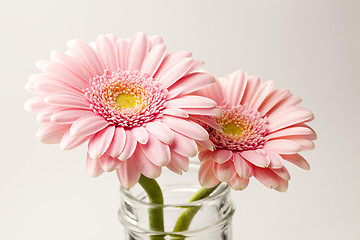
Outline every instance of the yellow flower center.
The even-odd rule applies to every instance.
[[[238,125],[233,122],[230,122],[222,126],[223,132],[228,134],[235,135],[233,136],[237,135],[241,135],[243,133],[244,129],[243,127]]]
[[[121,93],[116,97],[116,101],[115,102],[117,103],[118,107],[123,108],[134,108],[137,104],[138,98],[133,94],[125,93]]]

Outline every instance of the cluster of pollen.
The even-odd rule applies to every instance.
[[[246,105],[240,106],[228,106],[226,105],[221,107],[222,115],[218,118],[212,119],[222,127],[222,132],[208,126],[207,129],[210,139],[214,144],[217,149],[224,149],[234,151],[255,150],[263,147],[266,141],[265,137],[267,133],[267,127],[268,123],[266,117],[262,117],[258,111],[250,108]]]
[[[131,72],[119,70],[110,74],[107,70],[102,76],[97,76],[90,80],[90,87],[83,90],[85,95],[90,100],[90,106],[94,112],[101,116],[112,124],[126,128],[142,126],[143,124],[161,116],[166,104],[167,90],[165,89],[158,83],[136,71]]]

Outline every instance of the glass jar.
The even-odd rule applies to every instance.
[[[200,189],[197,178],[199,164],[195,163],[190,163],[189,170],[181,175],[177,175],[164,168],[162,175],[157,180],[163,192],[164,201],[164,205],[152,204],[148,203],[146,193],[138,184],[129,190],[122,188],[120,189],[121,201],[118,216],[124,228],[125,236],[125,240],[142,240],[169,239],[178,240],[182,239],[193,240],[232,240],[232,235],[231,222],[233,214],[235,210],[233,203],[230,197],[230,190],[227,184],[220,184],[214,192],[209,196],[201,200],[189,203],[188,202],[192,195]],[[179,216],[185,211],[191,208],[198,208],[198,211],[191,223],[188,230],[181,232],[173,232],[175,224]],[[164,217],[164,232],[156,232],[149,229],[149,210],[162,208]]]

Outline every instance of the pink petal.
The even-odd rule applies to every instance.
[[[194,58],[194,60],[191,67],[190,68],[186,73],[185,75],[190,73],[197,69],[203,65],[204,65],[204,62],[201,60],[195,60]]]
[[[135,185],[138,181],[141,175],[141,173],[137,168],[131,157],[125,161],[120,162],[120,164],[116,170],[118,178],[121,184],[125,189],[129,189]]]
[[[192,66],[193,60],[192,58],[186,58],[176,63],[167,70],[162,76],[157,79],[163,86],[165,88],[167,88],[174,84],[177,81],[182,77],[185,75],[185,74],[190,68]]]
[[[87,69],[91,74],[93,77],[102,75],[104,72],[104,67],[93,48],[87,43],[83,41],[79,40],[73,40],[68,42],[68,46],[71,51],[76,57]]]
[[[221,132],[222,132],[222,127],[213,120],[211,118],[204,116],[192,116],[192,119],[194,119],[206,124],[208,126],[210,126],[215,129]]]
[[[131,129],[131,131],[136,140],[141,144],[146,144],[148,141],[148,133],[145,128],[141,126],[142,127],[135,127]]]
[[[123,161],[131,157],[133,154],[135,150],[137,145],[137,141],[136,140],[133,136],[130,130],[125,130],[126,137],[126,141],[124,147],[122,151],[118,157],[121,161]]]
[[[247,161],[237,153],[234,153],[233,156],[233,161],[235,169],[239,176],[240,177],[244,178],[248,178],[252,177],[254,173],[253,166]]]
[[[91,157],[87,156],[86,163],[87,170],[90,177],[97,177],[101,175],[104,171],[101,167],[99,161],[99,159],[92,159]]]
[[[213,162],[212,160],[208,160],[204,162],[200,165],[199,172],[198,179],[199,177],[199,182],[201,185],[202,186],[206,188],[211,188],[215,186],[220,182],[216,177],[213,170]]]
[[[135,149],[135,151],[132,158],[137,167],[141,173],[145,176],[153,179],[158,177],[161,175],[162,167],[156,165],[151,162],[145,155],[139,147]]]
[[[296,106],[300,104],[301,102],[301,98],[294,96],[289,93],[285,98],[280,101],[273,107],[268,111],[268,115],[280,113]]]
[[[229,186],[235,190],[243,190],[248,186],[250,178],[243,178],[235,174],[235,175],[231,180],[227,182]]]
[[[272,169],[278,169],[282,167],[283,165],[283,161],[282,157],[278,154],[273,152],[267,152],[266,154],[269,158],[270,159],[270,163],[268,167]]]
[[[65,107],[72,108],[86,109],[90,109],[90,105],[88,101],[84,98],[71,94],[67,93],[56,93],[54,94],[48,95],[44,100],[47,104]]]
[[[285,167],[284,165],[283,167],[276,169],[270,169],[280,177],[285,180],[288,181],[291,179],[290,175],[288,171]]]
[[[143,62],[144,58],[148,52],[149,48],[147,37],[144,33],[137,33],[131,40],[129,46],[127,55],[128,59],[127,63],[128,70],[133,71],[139,71]]]
[[[172,150],[179,154],[183,156],[190,157],[194,157],[197,155],[198,151],[197,145],[196,145],[195,141],[176,132],[174,132],[174,140],[171,146],[171,150]]]
[[[183,118],[187,118],[189,117],[188,113],[184,110],[178,108],[174,108],[174,107],[172,108],[168,108],[164,109],[163,114],[166,115],[174,116]]]
[[[79,137],[72,136],[70,133],[70,130],[68,130],[64,135],[61,140],[60,144],[60,148],[63,150],[70,150],[80,145],[86,141],[91,137],[91,135],[87,136]]]
[[[218,179],[223,182],[227,182],[231,180],[236,174],[236,172],[232,161],[227,161],[226,163],[220,164],[216,162],[213,163],[213,169],[214,173],[217,178]]]
[[[190,138],[197,140],[203,141],[209,139],[209,137],[207,131],[198,124],[194,122],[179,118],[175,117],[167,116],[163,116],[162,121],[163,123],[167,125],[172,129]]]
[[[150,134],[149,135],[149,141],[144,145],[139,145],[141,149],[147,158],[153,163],[158,166],[166,166],[170,161],[170,150],[169,146],[161,142],[156,138]]]
[[[184,96],[167,101],[167,107],[189,108],[212,108],[216,106],[217,105],[216,102],[208,98],[200,96],[190,95],[186,95],[188,96]]]
[[[226,81],[226,79],[220,78],[215,83],[211,85],[196,92],[199,95],[208,97],[215,101],[218,105],[222,105],[224,103],[225,99],[222,85],[221,86],[221,82]]]
[[[270,133],[283,128],[300,123],[311,121],[313,118],[313,114],[310,112],[306,110],[298,108],[293,108],[286,111],[283,111],[276,114],[270,114],[268,118],[269,122],[268,128],[269,132]]]
[[[232,151],[226,150],[215,150],[212,154],[212,156],[215,162],[220,163],[218,164],[222,164],[226,162],[231,158],[233,154],[232,155]]]
[[[166,144],[170,145],[173,143],[174,139],[174,135],[172,130],[166,125],[158,121],[154,121],[146,123],[146,127],[145,127],[147,131],[159,140]]]
[[[308,135],[310,136],[290,136],[282,138],[293,142],[300,146],[301,151],[304,151],[311,150],[315,148],[315,145],[313,141],[312,140],[312,136]]]
[[[182,171],[187,171],[189,166],[189,158],[187,157],[185,157],[172,151],[171,154],[171,158],[170,162],[166,166],[168,169],[178,174],[182,174]]]
[[[185,58],[187,58],[191,57],[191,53],[190,53],[186,51],[176,51],[178,52],[173,52],[166,55],[164,59],[156,72],[153,78],[157,80],[156,81],[175,64],[181,61]]]
[[[92,77],[90,73],[82,66],[82,64],[72,57],[62,52],[58,51],[52,51],[51,54],[51,59],[55,61],[59,62],[63,64],[71,71],[76,74],[80,77],[86,82],[88,82]]]
[[[99,162],[102,169],[107,172],[110,172],[114,170],[122,163],[119,159],[115,158],[112,157],[107,154],[103,154],[99,159]]]
[[[207,160],[211,157],[212,157],[212,152],[208,150],[204,150],[206,151],[201,151],[198,156],[198,159],[199,157],[200,162],[203,162]]]
[[[243,105],[246,103],[249,103],[253,98],[257,90],[261,86],[261,82],[260,78],[259,78],[255,76],[249,76],[245,91],[244,90],[244,94],[240,104]]]
[[[49,107],[49,105],[48,104],[44,102],[44,97],[42,96],[36,96],[26,101],[24,105],[24,109],[30,112],[33,112],[38,113]]]
[[[246,87],[247,81],[247,77],[245,72],[239,70],[233,73],[229,76],[227,76],[228,82],[227,82],[224,94],[226,97],[227,101],[231,106],[235,106],[239,105],[243,96]]]
[[[69,108],[71,109],[63,109],[53,112],[52,116],[51,117],[51,121],[56,123],[67,124],[73,123],[76,120],[83,116],[87,116],[94,115],[94,114],[91,110],[83,109]]]
[[[287,190],[288,186],[288,181],[285,180],[280,177],[268,168],[255,168],[255,170],[254,175],[257,180],[266,186],[274,189],[281,192],[285,192]]]
[[[155,35],[150,37],[149,36],[149,41],[150,49],[151,49],[157,46],[158,45],[164,44],[164,41],[162,37]]]
[[[239,153],[244,159],[253,164],[256,166],[261,167],[266,167],[270,164],[270,160],[265,156],[258,151],[254,150],[250,150],[248,151],[244,151]]]
[[[112,140],[114,135],[115,127],[114,125],[111,125],[98,132],[91,137],[89,142],[88,145],[88,153],[91,158],[98,158],[104,154],[108,148]]]
[[[273,91],[264,99],[264,100],[261,104],[258,110],[263,116],[269,112],[274,106],[283,100],[291,95],[289,91],[290,90],[281,89],[277,89]]]
[[[278,154],[293,154],[301,151],[301,149],[299,145],[291,141],[282,139],[279,139],[275,140],[267,141],[264,146],[263,149],[268,151],[280,153]]]
[[[46,123],[51,121],[51,117],[54,112],[54,109],[52,108],[47,109],[49,110],[44,110],[39,113],[38,113],[37,117],[37,121],[41,123]]]
[[[197,73],[192,73],[184,77],[179,81],[174,84],[170,87],[170,91],[172,91],[172,89],[181,88],[182,88],[181,94],[184,95],[196,91],[214,83],[215,81],[215,77],[208,73],[199,72],[195,72]]]
[[[200,151],[208,150],[212,151],[214,150],[214,146],[211,140],[209,138],[208,140],[202,141],[196,140],[196,141],[198,144],[199,152],[201,147],[204,148]]]
[[[69,70],[62,64],[54,62],[50,62],[52,63],[47,64],[44,70],[44,72],[48,73],[50,74],[73,87],[79,90],[83,89],[88,87],[89,85],[86,80],[85,80]]]
[[[113,45],[107,37],[103,35],[101,35],[97,38],[96,43],[96,49],[100,59],[101,59],[105,68],[106,69],[107,69],[111,72],[115,72],[117,69],[117,63],[114,45]]]
[[[122,70],[127,70],[127,54],[129,45],[127,41],[122,39],[119,39],[116,44],[117,62],[118,67]]]
[[[310,165],[309,164],[301,155],[297,154],[293,154],[289,155],[281,155],[282,158],[287,161],[290,162],[303,169],[308,170],[310,169]]]
[[[83,92],[77,88],[74,87],[70,85],[65,82],[51,76],[52,77],[44,76],[45,74],[43,75],[36,75],[32,78],[36,78],[36,82],[34,84],[34,88],[39,91],[47,94],[56,93],[64,93],[64,92],[83,97]]]
[[[260,87],[256,92],[249,105],[253,109],[258,109],[259,107],[266,98],[271,92],[273,89],[275,85],[276,84],[272,81],[268,81],[266,82],[260,86]]]
[[[221,110],[218,108],[205,109],[197,108],[185,108],[187,109],[183,109],[189,114],[198,115],[203,115],[211,117],[219,117],[221,114]]]
[[[51,144],[59,143],[64,134],[67,132],[71,125],[65,124],[60,124],[48,123],[44,123],[37,132],[36,135],[39,140],[44,143]]]
[[[110,123],[103,118],[99,116],[94,114],[95,115],[85,116],[81,117],[75,121],[72,125],[70,129],[70,133],[74,136],[85,136],[93,134],[103,129],[110,124]]]
[[[126,139],[126,135],[125,130],[121,127],[116,127],[112,141],[108,149],[107,148],[107,152],[110,156],[115,157],[119,156],[123,149],[125,145]]]
[[[279,138],[287,136],[291,136],[306,135],[311,135],[311,136],[315,134],[313,131],[313,130],[308,127],[291,127],[283,129],[271,133],[266,136],[266,139],[270,139]]]
[[[152,77],[153,76],[160,65],[165,55],[166,48],[165,45],[161,44],[153,48],[146,56],[140,70],[141,73],[146,73],[148,77]]]

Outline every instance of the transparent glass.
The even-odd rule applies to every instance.
[[[170,239],[205,240],[232,240],[232,217],[235,210],[233,203],[230,197],[230,192],[229,187],[225,184],[221,184],[210,196],[198,201],[187,203],[191,196],[200,189],[197,178],[197,174],[199,165],[196,163],[190,163],[189,171],[180,176],[165,169],[164,170],[161,177],[157,180],[163,192],[164,200],[164,205],[149,204],[144,190],[138,184],[129,190],[121,188],[120,192],[121,198],[120,208],[118,213],[119,219],[123,226],[126,240]],[[200,208],[192,221],[188,230],[181,232],[173,232],[176,221],[183,211],[188,208]],[[149,210],[157,208],[163,208],[165,232],[157,232],[149,230]]]

